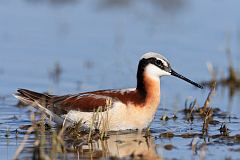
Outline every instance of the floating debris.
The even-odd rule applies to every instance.
[[[159,119],[163,121],[168,121],[169,119],[170,118],[166,115],[164,115]]]
[[[10,129],[8,127],[5,134],[6,139],[7,138],[10,136]]]
[[[170,132],[165,132],[160,134],[160,138],[173,138],[174,137],[174,133]]]
[[[226,125],[227,124],[222,124],[220,128],[219,129],[221,135],[225,136],[229,136],[229,130]]]
[[[174,145],[170,144],[166,144],[165,146],[164,144],[164,149],[169,150],[176,149],[176,147]]]
[[[163,115],[160,119],[160,120],[165,121],[167,121],[171,119],[176,120],[177,118],[176,114],[175,114],[171,116],[165,115]]]
[[[179,136],[177,137],[188,138],[194,138],[192,137],[201,136],[197,133],[184,133],[176,136]]]

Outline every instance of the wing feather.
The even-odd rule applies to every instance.
[[[65,111],[67,112],[70,110],[74,110],[84,112],[92,112],[98,110],[100,106],[102,109],[100,110],[105,111],[106,109],[106,107],[111,107],[111,104],[108,102],[112,102],[115,101],[114,99],[108,96],[97,95],[93,94],[80,94],[78,95],[71,95],[67,97],[65,96],[63,100],[56,103],[54,103],[54,108],[60,108]]]
[[[101,106],[101,111],[105,111],[107,108],[112,107],[113,102],[119,101],[126,104],[128,103],[143,104],[145,100],[145,99],[140,93],[135,90],[131,89],[121,90],[103,90],[92,92],[88,92],[70,95],[59,96],[39,93],[24,89],[19,89],[15,96],[19,99],[27,103],[36,107],[39,107],[39,105],[49,110],[58,115],[60,115],[67,114],[69,111],[74,110],[84,112],[90,112],[97,111]]]

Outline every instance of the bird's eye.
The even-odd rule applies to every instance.
[[[157,64],[158,66],[162,65],[162,64],[161,60],[156,60],[155,64],[156,62],[156,66]]]

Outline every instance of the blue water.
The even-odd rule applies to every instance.
[[[12,106],[17,101],[10,96],[18,88],[26,88],[42,92],[47,91],[56,94],[74,93],[102,89],[136,87],[136,71],[139,58],[144,53],[150,51],[160,52],[169,59],[173,68],[189,78],[199,82],[205,80],[209,80],[211,77],[207,69],[206,62],[210,62],[219,69],[219,75],[227,74],[228,61],[226,54],[226,48],[231,48],[233,63],[235,68],[239,68],[240,48],[239,44],[240,22],[239,8],[240,2],[236,0],[204,0],[200,1],[196,0],[189,1],[185,0],[152,0],[148,2],[142,1],[116,1],[106,0],[100,1],[72,0],[68,1],[64,0],[17,0],[13,1],[1,0],[0,6],[0,96],[9,96],[0,107],[1,147],[0,152],[4,159],[11,159],[20,142],[14,137],[6,139],[4,135],[7,128],[13,130],[24,124],[29,123],[28,108],[20,109]],[[163,77],[161,81],[161,89],[162,93],[160,108],[170,109],[170,113],[183,108],[185,99],[189,97],[197,98],[200,104],[204,103],[208,90],[201,91],[173,77]],[[235,94],[229,108],[229,100],[227,91],[218,90],[212,101],[212,106],[217,107],[224,111],[228,111],[240,118],[239,99],[239,91]],[[182,143],[185,147],[170,151],[162,151],[158,153],[165,158],[191,159],[192,151],[187,149],[190,139],[173,138],[170,142],[177,146]],[[207,149],[206,159],[223,159],[230,156],[235,160],[240,155],[236,152],[225,151],[226,145],[218,146],[214,145]],[[49,77],[49,73],[53,70],[55,62],[60,64],[62,71],[59,84],[54,83]],[[168,127],[181,129],[181,125],[185,124],[186,128],[190,125],[183,122],[176,126],[171,122]],[[156,119],[152,124],[152,128],[161,128],[161,124]],[[239,126],[230,125],[235,134],[240,134]],[[18,120],[7,119],[15,115]],[[173,107],[177,100],[177,108]],[[160,143],[160,140],[156,140],[156,144]],[[160,110],[159,116],[163,114]]]

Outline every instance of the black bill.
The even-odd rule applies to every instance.
[[[194,82],[191,80],[179,74],[172,69],[171,68],[171,73],[170,71],[171,75],[172,75],[181,79],[189,83],[190,83],[195,86],[199,88],[204,89],[202,88],[204,87],[199,84],[195,82]]]

